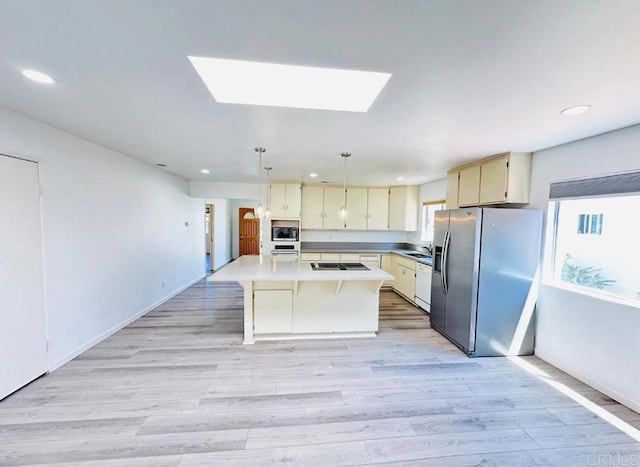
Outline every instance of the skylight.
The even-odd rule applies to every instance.
[[[286,65],[190,56],[189,59],[217,102],[227,103],[342,111],[367,112],[371,105],[387,82],[391,75],[387,73]]]

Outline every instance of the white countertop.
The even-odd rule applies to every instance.
[[[251,256],[245,255],[230,263],[207,278],[208,281],[331,281],[374,281],[393,280],[394,276],[378,268],[372,267],[368,270],[332,271],[313,271],[310,263],[286,257],[275,257],[263,255],[257,256]]]

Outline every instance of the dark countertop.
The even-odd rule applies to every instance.
[[[423,264],[432,265],[432,258],[414,258],[407,253],[421,253],[426,254],[424,250],[420,246],[403,243],[376,243],[321,242],[301,242],[301,253],[345,253],[378,254],[393,253],[416,261]]]

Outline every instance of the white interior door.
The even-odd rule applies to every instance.
[[[0,400],[47,371],[41,227],[38,168],[37,163],[0,155],[0,363]]]

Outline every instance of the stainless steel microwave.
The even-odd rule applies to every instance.
[[[272,241],[291,241],[295,242],[299,241],[299,231],[298,227],[272,226]]]

